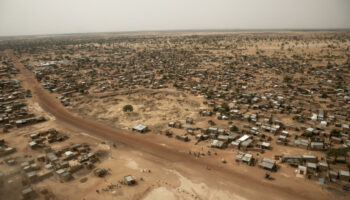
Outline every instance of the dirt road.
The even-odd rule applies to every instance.
[[[282,179],[277,182],[265,182],[260,174],[238,172],[234,167],[223,166],[218,163],[203,159],[196,159],[186,153],[186,145],[179,146],[179,144],[171,142],[154,135],[152,136],[131,133],[127,131],[114,129],[102,124],[81,117],[67,111],[55,97],[44,89],[41,86],[35,79],[31,72],[25,69],[18,59],[13,57],[15,64],[21,71],[20,78],[23,82],[23,86],[28,89],[32,90],[33,97],[45,111],[53,115],[58,121],[64,125],[70,126],[89,134],[109,140],[135,150],[143,152],[144,157],[155,158],[160,165],[180,171],[190,179],[204,182],[211,187],[221,187],[234,193],[249,199],[331,199],[336,198],[328,192],[313,184],[307,183],[289,183],[287,179]],[[207,165],[211,170],[206,170]],[[166,143],[166,146],[161,144]]]

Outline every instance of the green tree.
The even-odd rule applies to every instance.
[[[238,132],[239,128],[238,130],[238,127],[237,127],[234,125],[230,127],[230,131],[237,132]]]
[[[340,131],[336,129],[332,129],[331,133],[330,134],[331,136],[340,137],[341,136]]]
[[[223,110],[223,111],[228,112],[229,110],[229,105],[227,103],[223,103],[222,102],[221,107]]]
[[[348,149],[347,148],[331,149],[333,148],[329,149],[328,148],[327,155],[329,157],[334,157],[334,161],[336,162],[337,158],[341,156],[345,158],[346,161],[347,157],[347,153]]]
[[[133,110],[133,106],[131,105],[126,105],[123,107],[123,111],[126,112],[130,111],[131,113]]]
[[[309,137],[309,138],[313,137],[313,133],[312,132],[308,132],[304,134],[305,137]]]
[[[284,77],[284,82],[289,83],[292,81],[292,77],[287,75],[285,76]]]
[[[212,98],[213,98],[214,94],[215,93],[211,90],[209,90],[207,94],[207,95],[209,99]]]

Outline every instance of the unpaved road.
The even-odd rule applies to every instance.
[[[232,167],[223,166],[218,162],[213,162],[203,159],[196,159],[183,151],[187,146],[179,146],[178,143],[173,144],[171,140],[158,139],[161,137],[136,134],[127,131],[114,129],[102,124],[81,117],[67,111],[55,97],[44,89],[41,86],[35,79],[31,72],[25,69],[16,57],[12,56],[16,67],[22,71],[19,77],[23,82],[24,87],[31,90],[34,98],[45,111],[53,115],[59,123],[72,127],[94,136],[100,137],[135,150],[140,151],[144,154],[146,158],[154,159],[163,167],[167,167],[179,171],[191,179],[203,182],[211,187],[219,187],[248,199],[339,199],[326,190],[321,190],[320,187],[314,184],[303,182],[294,183],[287,180],[289,179],[281,179],[277,181],[268,182],[264,180],[261,174],[247,173],[242,173]],[[165,142],[167,142],[166,146],[160,144]],[[211,170],[206,170],[207,165]]]

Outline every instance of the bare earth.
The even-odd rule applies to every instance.
[[[89,181],[83,184],[79,180],[57,185],[49,179],[39,184],[52,186],[51,188],[57,199],[181,199],[294,199],[346,199],[346,196],[337,196],[330,191],[321,187],[314,182],[310,182],[296,177],[290,169],[276,175],[276,181],[268,181],[263,179],[265,172],[256,168],[248,168],[235,163],[231,153],[228,157],[226,151],[217,150],[217,156],[210,156],[198,159],[187,154],[191,147],[182,142],[175,140],[170,140],[165,137],[158,137],[155,133],[146,136],[115,128],[116,123],[107,126],[92,119],[84,118],[68,111],[56,98],[41,87],[30,72],[24,69],[22,65],[17,61],[16,66],[21,69],[20,79],[25,89],[31,89],[33,93],[32,106],[36,108],[36,112],[43,113],[51,119],[50,125],[71,132],[72,140],[88,141],[94,144],[96,149],[106,149],[109,153],[108,158],[102,162],[101,167],[110,168],[112,173],[103,180],[89,175]],[[127,174],[132,174],[138,179],[142,177],[145,181],[139,181],[138,185],[131,187],[126,187],[103,193],[96,193],[97,189],[104,187],[110,183],[115,183]],[[116,119],[117,125],[127,127],[138,122],[138,118],[129,124],[121,112],[122,105],[116,104],[110,107],[106,112],[96,113],[98,119],[112,114]],[[154,117],[172,119],[171,115],[162,115],[164,102],[157,102],[159,109],[158,113],[144,108],[141,103],[139,105],[137,96],[128,99],[133,102],[137,111],[142,110],[144,115],[152,115],[147,123],[158,118]],[[184,104],[170,101],[173,108],[180,106],[194,106],[199,109],[204,105],[183,96]],[[183,94],[165,90],[154,94],[143,91],[137,95],[152,95],[169,98],[173,95],[181,95]],[[175,118],[186,116],[196,117],[195,111],[181,114],[174,112]],[[218,164],[221,157],[226,157],[228,164]],[[43,125],[35,125],[35,129],[40,129]],[[100,141],[108,141],[106,145],[101,145]],[[112,142],[116,144],[116,148],[111,147]],[[82,116],[87,111],[81,110]],[[80,106],[74,109],[80,110]],[[94,112],[93,107],[90,112]],[[14,61],[18,59],[13,57]],[[99,101],[94,104],[98,105]],[[121,98],[129,98],[125,96]],[[146,171],[150,169],[150,173]]]

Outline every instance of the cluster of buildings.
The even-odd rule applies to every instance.
[[[45,118],[40,116],[36,116],[28,110],[27,105],[25,98],[30,98],[31,94],[30,90],[24,90],[21,86],[20,82],[13,77],[19,72],[12,64],[0,64],[0,71],[1,77],[3,77],[0,81],[0,126],[3,132],[8,132],[9,129],[17,127],[18,128],[29,125],[45,121]],[[6,79],[4,77],[6,73]]]
[[[53,54],[42,56],[40,48],[33,54],[35,65],[27,61],[22,62],[33,72],[44,88],[61,95],[59,98],[64,106],[77,104],[86,96],[98,98],[119,94],[117,92],[128,92],[134,89],[145,88],[153,89],[172,88],[190,95],[205,97],[203,104],[208,107],[199,111],[199,116],[208,120],[208,124],[198,124],[192,119],[184,119],[168,122],[167,135],[172,135],[174,129],[184,129],[180,134],[176,134],[175,138],[185,141],[207,141],[208,147],[238,151],[237,159],[252,165],[254,159],[263,169],[276,170],[278,159],[266,157],[255,159],[252,152],[273,151],[276,144],[281,148],[296,148],[324,153],[324,157],[331,157],[327,152],[339,149],[345,149],[347,158],[350,145],[350,85],[350,61],[338,39],[348,35],[343,35],[333,39],[317,35],[306,37],[299,36],[298,41],[306,45],[312,42],[336,43],[336,46],[325,46],[320,52],[304,54],[300,52],[295,46],[289,45],[288,49],[284,49],[286,44],[295,42],[295,38],[271,36],[255,34],[249,35],[228,35],[223,36],[173,37],[169,45],[168,38],[139,39],[110,41],[113,45],[97,45],[89,42],[71,49],[61,48],[52,49]],[[335,174],[343,179],[349,171],[346,163],[332,162],[328,159],[321,161],[308,159],[306,155],[297,156],[299,161],[293,164],[301,173],[314,175],[321,170],[325,170],[328,178]],[[268,54],[257,47],[251,47],[255,53],[247,52],[247,45],[253,46],[254,41],[268,41],[280,43],[280,48]],[[153,130],[146,124],[138,124],[131,129],[141,133]],[[333,174],[334,168],[341,168]],[[287,160],[281,164],[292,162]]]
[[[5,140],[6,139],[1,139],[0,142],[0,157],[8,156],[9,155],[15,152],[16,152],[16,148],[14,147],[9,146]]]

